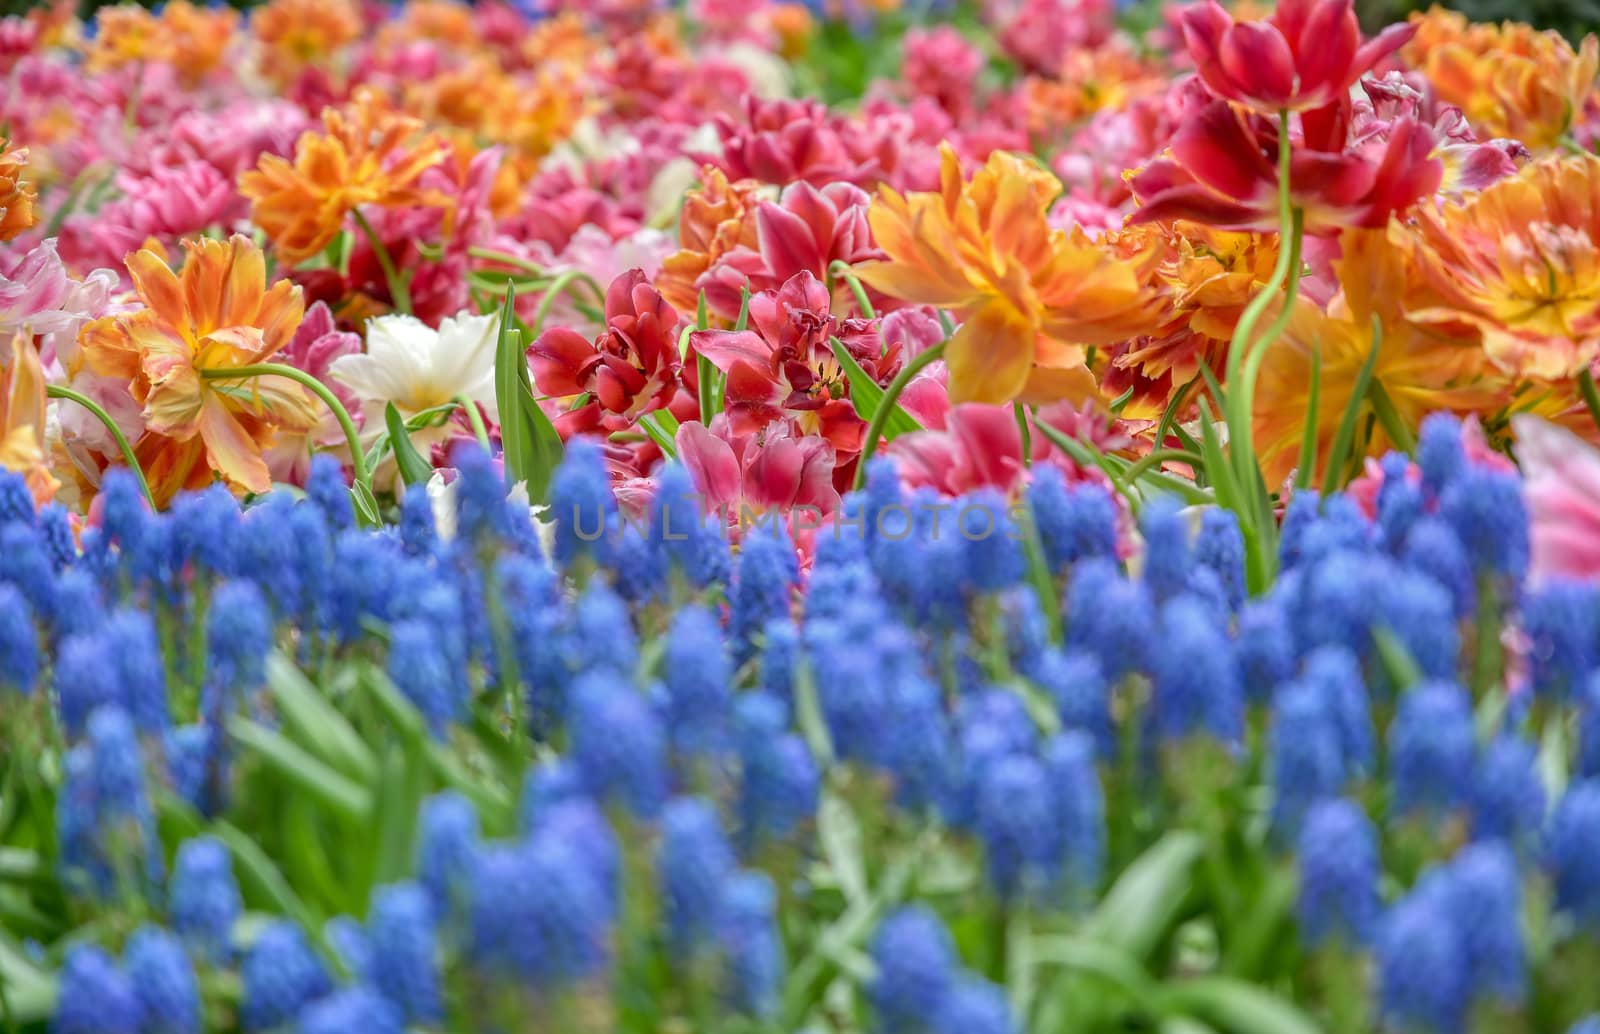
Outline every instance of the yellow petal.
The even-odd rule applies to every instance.
[[[1022,315],[1001,299],[995,299],[977,310],[962,325],[946,347],[945,360],[949,370],[949,393],[952,404],[971,402],[1002,404],[1011,402],[1023,391],[1033,366],[1037,333]]]

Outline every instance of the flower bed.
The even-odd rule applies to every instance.
[[[1283,0],[1272,13],[1202,4],[1164,10],[1065,0],[970,3],[488,3],[273,0],[246,15],[175,0],[156,12],[115,6],[85,25],[60,5],[0,20],[0,1020],[8,1029],[78,1034],[586,1031],[1275,1034],[1600,1031],[1600,452],[1598,45],[1433,11],[1365,38],[1348,0]]]

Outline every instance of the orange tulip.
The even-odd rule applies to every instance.
[[[1526,24],[1508,22],[1503,25],[1472,23],[1462,14],[1437,7],[1411,17],[1418,30],[1402,55],[1422,71],[1442,102],[1459,106],[1484,136],[1513,138],[1536,150],[1554,148],[1593,92],[1600,63],[1600,44],[1593,35],[1586,37],[1576,52],[1566,39],[1554,31],[1538,32]]]
[[[117,5],[100,8],[95,17],[96,33],[88,42],[85,66],[90,73],[99,73],[133,64],[152,62],[171,62],[176,49],[171,34],[152,13],[142,7]]]
[[[1148,283],[1159,254],[1154,245],[1132,255],[1120,255],[1076,229],[1069,233],[1050,227],[1045,214],[1061,186],[1051,173],[1021,158],[999,151],[966,183],[953,149],[942,149],[940,191],[904,194],[882,186],[868,213],[875,240],[890,259],[856,266],[860,279],[891,297],[948,308],[964,321],[945,352],[952,402],[1006,403],[1019,398],[1048,402],[1082,386],[1086,346],[1122,340],[1151,327],[1159,312],[1157,291]]]
[[[355,0],[270,0],[252,13],[251,30],[263,49],[262,65],[267,73],[281,82],[288,81],[309,66],[324,64],[341,48],[359,38],[363,29],[359,7]]]
[[[172,47],[172,63],[181,78],[190,85],[197,83],[222,63],[234,39],[239,20],[239,12],[229,8],[208,9],[183,0],[169,0],[161,10],[160,23],[170,36]]]
[[[1404,251],[1389,244],[1382,230],[1352,230],[1341,237],[1343,256],[1335,265],[1341,291],[1325,309],[1301,297],[1283,337],[1268,351],[1255,391],[1252,434],[1269,484],[1278,483],[1293,470],[1299,453],[1309,402],[1313,353],[1320,355],[1319,398],[1315,426],[1319,463],[1326,463],[1338,425],[1353,398],[1360,371],[1374,346],[1379,349],[1371,377],[1382,387],[1400,420],[1414,433],[1424,415],[1439,409],[1465,414],[1497,410],[1508,397],[1507,384],[1472,341],[1406,320],[1404,286],[1416,282]],[[1366,455],[1377,455],[1393,447],[1380,422],[1366,446]]]
[[[1420,325],[1465,330],[1479,339],[1488,358],[1510,374],[1554,381],[1574,376],[1600,356],[1600,205],[1600,156],[1582,155],[1545,158],[1459,203],[1418,207],[1413,223],[1392,223],[1389,237],[1411,257],[1416,273],[1435,295],[1408,309],[1409,320]]]
[[[159,252],[148,248],[130,255],[126,264],[143,308],[97,320],[84,328],[80,338],[86,363],[96,374],[127,380],[132,398],[142,406],[145,432],[134,448],[158,504],[163,505],[182,489],[204,486],[217,474],[236,491],[265,492],[272,484],[262,453],[279,429],[304,432],[315,424],[318,412],[313,401],[298,384],[276,376],[234,381],[208,378],[207,373],[265,362],[289,342],[305,311],[301,289],[285,280],[266,288],[264,254],[247,238],[236,234],[226,242],[209,239],[185,242],[187,254],[180,273],[174,273]]]
[[[24,148],[11,149],[5,137],[0,137],[0,241],[12,240],[37,222],[35,207],[37,196],[31,185],[22,179],[23,168],[28,164],[28,150]]]
[[[656,288],[669,303],[681,312],[690,313],[697,309],[700,290],[699,280],[721,257],[741,245],[754,249],[759,249],[755,213],[761,200],[762,186],[753,180],[741,180],[731,183],[721,170],[708,166],[702,170],[702,185],[685,196],[680,217],[680,250],[664,259],[655,283]]]
[[[19,331],[0,347],[0,467],[23,475],[36,504],[48,502],[54,495],[60,484],[53,476],[47,463],[44,439],[47,401],[45,376],[39,356],[30,336]]]
[[[298,140],[293,164],[278,155],[263,155],[257,168],[241,174],[238,188],[252,203],[251,219],[269,236],[285,263],[296,264],[322,251],[339,234],[346,216],[363,203],[390,206],[446,202],[417,189],[417,181],[425,171],[448,156],[449,148],[435,134],[414,140],[423,125],[419,120],[394,113],[377,91],[363,87],[346,109],[324,109],[325,133],[307,131]]]

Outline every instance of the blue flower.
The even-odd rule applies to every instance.
[[[1042,746],[1041,757],[1049,780],[1055,823],[1061,843],[1065,888],[1070,898],[1079,903],[1089,902],[1099,885],[1104,866],[1106,837],[1103,793],[1096,765],[1096,745],[1087,733],[1070,731],[1055,736]]]
[[[131,981],[119,970],[114,959],[98,946],[80,941],[67,950],[60,975],[56,1009],[51,1028],[53,1034],[141,1034],[141,1007]]]
[[[333,985],[324,963],[315,955],[299,927],[286,920],[269,920],[261,929],[243,961],[240,972],[243,988],[240,1015],[242,1026],[247,1032],[266,1031],[294,1020],[306,1005],[332,991]]]
[[[1376,538],[1375,530],[1361,509],[1352,498],[1344,495],[1334,495],[1323,500],[1321,516],[1304,529],[1300,543],[1300,564],[1310,566],[1335,553],[1342,552],[1365,554],[1372,552]]]
[[[426,485],[419,483],[407,487],[402,498],[399,529],[401,541],[406,553],[412,556],[423,557],[432,555],[440,545],[432,503]]]
[[[59,645],[52,672],[58,716],[68,740],[76,739],[82,735],[90,713],[99,706],[120,701],[121,689],[114,676],[114,664],[105,641],[91,634],[70,636]]]
[[[55,612],[55,573],[39,533],[33,525],[14,521],[0,528],[0,584],[11,583],[25,596],[36,614],[48,620],[53,619]]]
[[[1476,764],[1471,791],[1471,834],[1476,840],[1502,839],[1514,845],[1530,841],[1540,829],[1546,806],[1546,793],[1539,770],[1535,744],[1508,732],[1498,737],[1485,747]]]
[[[930,1029],[938,1034],[1015,1034],[1018,1028],[1003,990],[992,982],[968,975],[956,983],[941,1001],[925,1003]]]
[[[963,541],[967,580],[978,593],[992,593],[1017,583],[1024,575],[1026,563],[1021,544],[1021,532],[1010,515],[1008,499],[997,489],[983,487],[956,500],[955,534]],[[946,529],[940,528],[940,535],[948,534]]]
[[[586,793],[581,772],[570,759],[561,757],[548,757],[527,769],[523,781],[523,789],[519,805],[519,825],[524,832],[532,831],[541,816],[555,806],[573,799],[583,799]]]
[[[1273,596],[1246,602],[1240,611],[1237,636],[1235,640],[1236,656],[1244,692],[1248,701],[1257,704],[1269,700],[1275,688],[1293,674],[1296,660],[1291,626],[1280,601]]]
[[[1600,593],[1593,583],[1572,578],[1560,577],[1548,580],[1527,595],[1522,606],[1522,626],[1527,636],[1531,680],[1534,691],[1545,698],[1561,700],[1576,690],[1600,658]]]
[[[569,726],[571,742],[570,754],[591,794],[598,800],[620,799],[636,816],[650,816],[660,807],[666,791],[667,734],[648,699],[627,683],[620,683],[610,675],[598,674],[582,677],[573,685]]]
[[[1058,825],[1049,776],[1041,762],[1021,754],[998,759],[983,772],[978,788],[976,821],[991,884],[1002,897],[1009,899],[1040,892],[1055,882],[1063,856],[1062,830]]]
[[[668,804],[661,818],[662,838],[657,864],[658,879],[671,943],[678,958],[686,959],[704,945],[714,932],[719,900],[723,888],[734,869],[734,858],[713,805],[701,798],[679,798]]]
[[[1577,701],[1578,744],[1577,749],[1577,775],[1586,778],[1600,776],[1600,670],[1588,674],[1580,688],[1581,694]]]
[[[1527,989],[1526,954],[1521,928],[1522,896],[1521,881],[1514,854],[1504,842],[1489,840],[1469,845],[1448,863],[1447,872],[1451,910],[1450,917],[1460,934],[1471,985],[1480,994],[1487,994],[1506,1003],[1521,1003]]]
[[[1297,912],[1303,936],[1313,947],[1335,937],[1357,945],[1367,943],[1376,929],[1380,907],[1378,894],[1379,864],[1377,832],[1372,823],[1356,804],[1344,799],[1328,798],[1313,805],[1306,814],[1295,842],[1300,878]]]
[[[1464,803],[1470,790],[1475,746],[1475,735],[1470,702],[1464,690],[1452,683],[1432,682],[1413,688],[1402,697],[1389,734],[1395,813],[1403,815],[1419,812],[1437,814],[1453,810]]]
[[[791,590],[798,578],[798,561],[786,528],[780,521],[766,521],[753,527],[743,542],[730,596],[732,617],[730,631],[736,663],[742,664],[754,654],[758,634],[769,622],[789,615]]]
[[[0,525],[14,521],[33,525],[36,520],[34,499],[23,476],[18,472],[5,468],[0,468]]]
[[[799,631],[792,620],[786,617],[769,621],[763,631],[762,651],[760,662],[760,685],[784,700],[792,700],[796,666],[800,662],[801,646]]]
[[[1385,543],[1391,551],[1397,551],[1403,546],[1412,527],[1422,514],[1425,502],[1421,485],[1410,478],[1410,458],[1403,454],[1391,452],[1382,459],[1383,480],[1377,496],[1377,522]]]
[[[457,473],[455,492],[457,540],[484,549],[508,540],[511,535],[505,476],[482,446],[474,441],[462,441],[451,450],[450,460]]]
[[[1221,582],[1230,610],[1237,611],[1243,603],[1245,596],[1244,540],[1236,517],[1230,510],[1209,507],[1203,512],[1200,530],[1194,545],[1195,562],[1215,572]]]
[[[0,584],[0,691],[13,691],[27,696],[31,693],[38,679],[40,666],[39,633],[31,606],[23,595],[11,585]]]
[[[1408,567],[1430,577],[1448,590],[1452,597],[1454,613],[1459,619],[1471,615],[1476,606],[1476,585],[1471,562],[1451,526],[1437,517],[1428,516],[1419,520],[1413,525],[1405,542],[1402,560]]]
[[[1600,855],[1594,848],[1600,841],[1600,781],[1588,779],[1570,785],[1556,807],[1546,834],[1545,868],[1553,879],[1557,908],[1569,914],[1587,930],[1600,929]]]
[[[229,581],[219,587],[212,599],[206,622],[207,663],[208,682],[228,695],[247,694],[265,683],[265,660],[273,641],[273,624],[265,600],[256,585],[249,581]]]
[[[1282,520],[1279,536],[1279,556],[1281,568],[1288,571],[1298,566],[1302,560],[1305,535],[1307,531],[1319,518],[1321,503],[1320,493],[1313,489],[1304,489],[1295,492],[1290,498]]]
[[[1101,758],[1111,758],[1116,752],[1115,732],[1110,711],[1111,692],[1097,657],[1086,650],[1073,648],[1062,650],[1052,648],[1044,651],[1032,674],[1033,679],[1049,696],[1055,705],[1062,727],[1068,730],[1080,730],[1090,736]]]
[[[405,1026],[404,1018],[396,1006],[369,988],[357,987],[335,992],[307,1007],[299,1017],[297,1034],[349,1034],[358,1030],[363,1034],[403,1034]]]
[[[1315,650],[1306,658],[1302,681],[1316,691],[1337,733],[1342,766],[1351,772],[1364,773],[1372,768],[1375,757],[1375,736],[1371,714],[1371,697],[1364,680],[1359,660],[1345,648],[1338,646],[1324,646]]]
[[[435,937],[435,916],[430,897],[419,884],[402,883],[380,888],[374,893],[368,922],[372,952],[371,981],[382,994],[400,1008],[409,1022],[420,1025],[435,1023],[443,1017]]]
[[[120,608],[108,618],[102,632],[110,657],[115,663],[116,673],[106,672],[107,676],[120,683],[120,699],[141,732],[161,733],[170,725],[170,717],[166,669],[155,624],[147,612]]]
[[[949,720],[944,710],[941,691],[928,679],[914,675],[895,679],[889,689],[888,709],[884,714],[886,743],[881,762],[894,778],[896,801],[901,807],[914,812],[921,812],[944,804],[954,775],[955,753]]]
[[[1109,559],[1095,558],[1078,564],[1074,569],[1068,591],[1067,642],[1097,654],[1109,684],[1118,683],[1129,671],[1149,671],[1154,661],[1152,656],[1153,632],[1157,623],[1154,605],[1145,584],[1124,578]]]
[[[1395,571],[1385,586],[1376,609],[1375,621],[1390,632],[1408,652],[1425,677],[1449,678],[1454,676],[1459,661],[1460,643],[1455,617],[1454,602],[1448,591],[1430,578],[1412,571]]]
[[[596,443],[586,438],[575,438],[567,443],[562,461],[553,475],[550,486],[550,510],[555,519],[554,559],[562,568],[570,568],[579,557],[589,557],[598,562],[604,562],[604,538],[617,510],[602,452]]]
[[[232,931],[242,911],[240,892],[233,876],[228,850],[221,841],[209,836],[202,836],[184,842],[177,850],[170,887],[169,911],[173,927],[197,956],[220,964],[231,955]]]
[[[37,517],[38,526],[53,566],[57,572],[65,571],[78,557],[78,548],[67,511],[61,504],[52,502],[39,509]]]
[[[1199,733],[1210,734],[1225,743],[1236,743],[1243,732],[1243,702],[1233,644],[1219,628],[1206,608],[1192,597],[1179,596],[1162,608],[1160,626],[1153,645],[1154,661],[1152,716],[1156,734],[1163,740],[1178,739]]]
[[[391,639],[386,671],[392,682],[422,715],[436,739],[444,736],[450,723],[461,714],[465,703],[456,693],[454,673],[463,669],[451,667],[440,648],[434,624],[420,620],[405,620],[391,626]]]
[[[590,583],[574,608],[572,625],[568,639],[568,663],[574,673],[604,672],[616,676],[629,677],[637,664],[638,654],[637,640],[630,611],[621,598],[600,581]]]
[[[1504,576],[1516,583],[1526,572],[1530,554],[1529,521],[1520,478],[1516,472],[1473,466],[1460,473],[1440,495],[1440,515],[1451,525],[1476,569]]]
[[[1338,729],[1321,693],[1313,686],[1300,682],[1288,682],[1279,687],[1274,703],[1268,751],[1273,791],[1273,825],[1280,834],[1292,838],[1297,835],[1308,812],[1320,801],[1337,796],[1347,776]]]
[[[604,812],[589,798],[574,798],[556,804],[538,818],[529,835],[531,840],[547,839],[564,846],[576,857],[579,869],[591,878],[601,904],[603,921],[615,920],[619,908],[622,871],[621,848]]]
[[[419,820],[417,876],[432,897],[435,915],[442,918],[457,915],[457,909],[466,899],[471,887],[470,878],[480,837],[478,817],[468,800],[457,792],[449,791],[432,796],[424,803]]]
[[[1600,1034],[1600,1014],[1592,1014],[1580,1020],[1569,1029],[1567,1034]]]
[[[635,523],[619,520],[610,535],[608,546],[608,557],[615,587],[619,595],[636,606],[661,596],[666,588],[668,569],[661,556],[646,538],[644,533]]]
[[[166,518],[170,530],[174,564],[179,570],[190,567],[197,573],[208,572],[214,575],[232,575],[239,562],[236,540],[240,525],[239,503],[224,485],[214,484],[204,490],[181,494],[175,498]]]
[[[1416,459],[1422,475],[1423,486],[1429,494],[1435,497],[1440,496],[1467,467],[1468,463],[1462,441],[1461,421],[1447,412],[1436,412],[1424,418],[1419,428]]]
[[[1398,1028],[1434,1034],[1457,1034],[1461,1030],[1472,990],[1469,980],[1469,957],[1451,912],[1454,902],[1442,882],[1426,880],[1392,908],[1382,923],[1376,946],[1380,1006],[1383,1016]]]
[[[772,694],[758,691],[741,695],[736,705],[736,739],[741,775],[738,802],[740,844],[747,853],[766,837],[782,837],[815,812],[819,788],[819,773],[804,740],[786,731],[787,717],[783,702]]]
[[[133,934],[124,951],[123,965],[138,1000],[142,1015],[141,1034],[200,1034],[202,1027],[200,994],[193,966],[176,936],[158,927],[146,925]]]
[[[662,569],[677,569],[691,585],[700,588],[728,580],[729,558],[726,536],[718,525],[720,518],[703,514],[702,500],[696,492],[690,473],[680,463],[670,462],[661,468],[656,478],[657,488],[650,509],[648,541]]]
[[[52,639],[57,643],[69,636],[97,634],[106,619],[104,594],[97,578],[87,567],[81,565],[63,571],[56,580],[56,614],[51,629]]]
[[[536,838],[525,843],[489,846],[477,853],[471,881],[471,958],[489,974],[514,977],[537,989],[555,989],[592,976],[605,961],[607,901],[591,869],[573,849],[550,838]]]
[[[359,640],[363,634],[362,619],[387,621],[393,601],[398,552],[388,541],[368,533],[348,530],[339,536],[334,546],[331,571],[317,576],[327,580],[326,602],[331,629],[341,641],[349,643]]]
[[[771,1017],[776,1011],[784,966],[784,953],[776,922],[776,891],[769,877],[761,873],[743,872],[733,877],[725,889],[717,924],[717,943],[726,960],[728,997],[731,1005],[740,1012],[760,1017]]]
[[[674,616],[664,640],[662,679],[667,691],[667,716],[675,742],[685,749],[702,750],[715,746],[730,706],[732,677],[720,623],[710,611],[700,605],[688,605]]]
[[[312,458],[306,484],[306,493],[311,502],[321,511],[330,529],[336,533],[352,528],[355,523],[349,484],[339,461],[327,453],[317,453]]]
[[[1189,541],[1190,523],[1179,501],[1173,497],[1163,496],[1148,501],[1140,512],[1139,523],[1144,545],[1143,581],[1158,602],[1164,602],[1184,589],[1193,560]]]
[[[870,944],[870,954],[878,972],[866,988],[877,1021],[875,1028],[884,1034],[928,1030],[931,1017],[950,994],[959,967],[954,945],[947,929],[935,914],[922,905],[902,907],[883,921]]]
[[[1083,482],[1068,487],[1061,469],[1049,464],[1034,467],[1027,496],[1049,569],[1059,578],[1077,561],[1092,557],[1115,559],[1117,548],[1117,507],[1109,491],[1095,482]]]

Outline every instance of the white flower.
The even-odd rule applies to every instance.
[[[390,401],[406,417],[461,397],[483,404],[491,416],[498,420],[495,396],[494,369],[498,330],[498,317],[465,312],[443,320],[437,331],[410,315],[386,315],[368,321],[365,354],[341,356],[331,364],[330,374],[356,391],[379,416],[375,427],[382,429],[381,412]]]

